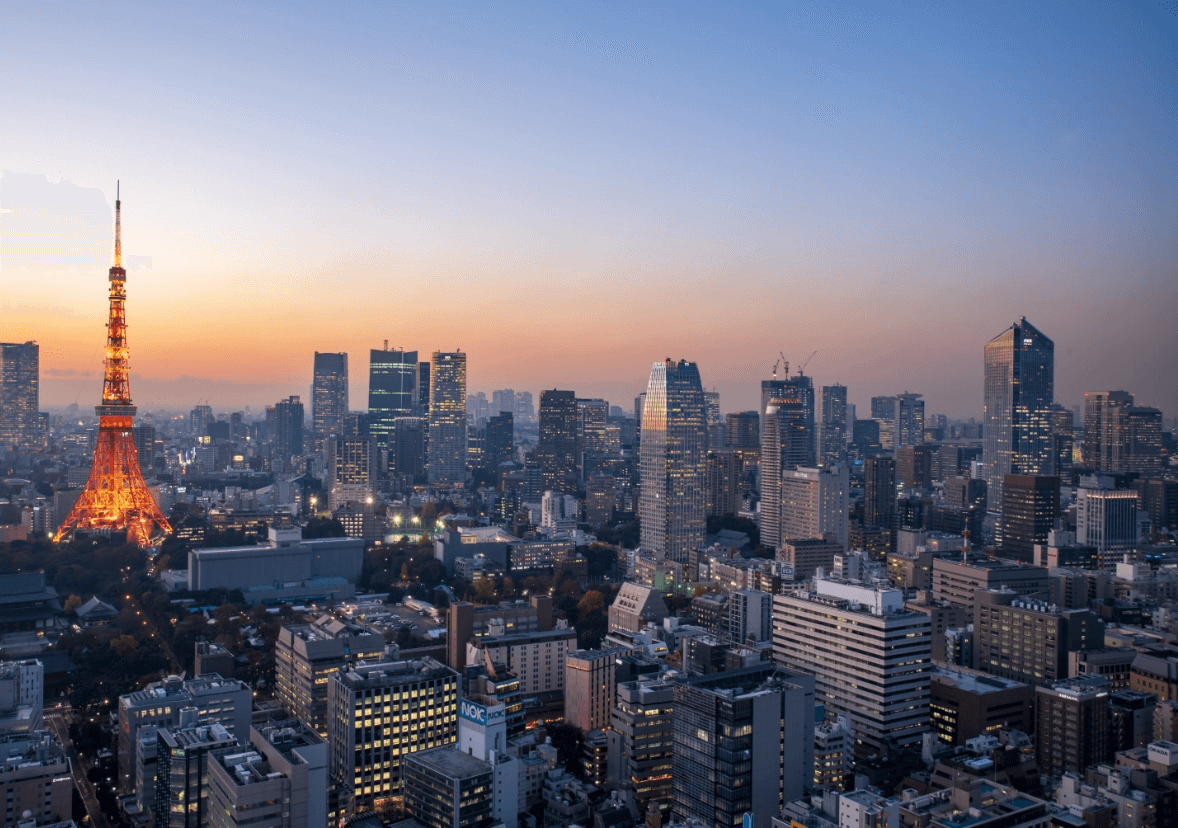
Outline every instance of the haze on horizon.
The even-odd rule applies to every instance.
[[[180,6],[7,3],[0,7],[0,174],[0,340],[41,343],[42,406],[92,405],[99,397],[116,179],[122,179],[133,395],[141,407],[257,408],[309,388],[313,351],[348,351],[353,409],[366,406],[368,348],[462,349],[469,354],[469,390],[567,388],[629,408],[657,359],[693,359],[727,411],[752,408],[780,350],[795,365],[817,350],[807,370],[817,384],[844,383],[862,415],[871,395],[921,391],[931,413],[981,417],[983,344],[1023,314],[1056,342],[1056,401],[1073,406],[1086,391],[1122,387],[1172,418],[1178,411],[1178,129],[1178,17],[1164,3],[826,5],[799,4],[419,5]]]

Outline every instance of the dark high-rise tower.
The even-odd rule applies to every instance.
[[[575,492],[577,487],[576,462],[578,424],[578,407],[575,391],[542,390],[539,409],[539,438],[537,448],[537,458],[542,473],[544,490],[568,493]]]
[[[1059,514],[1060,504],[1060,481],[1058,477],[1021,475],[1005,475],[1003,486],[1001,517],[1001,536],[999,546],[1002,556],[1026,563],[1034,561],[1034,544],[1045,544]]]
[[[303,425],[305,414],[304,407],[298,396],[291,396],[287,399],[278,401],[275,406],[267,408],[267,435],[274,444],[279,456],[285,464],[292,456],[303,455],[305,446]]]
[[[428,431],[428,479],[432,485],[461,486],[465,483],[467,439],[466,412],[466,397],[467,365],[465,352],[434,352],[432,361]]]
[[[640,540],[642,547],[666,554],[669,560],[686,563],[690,553],[703,545],[706,526],[706,454],[707,448],[706,405],[697,364],[685,361],[673,362],[667,360],[653,365],[643,409],[642,438],[640,453],[641,487],[639,504]]]
[[[493,471],[497,469],[500,464],[511,461],[514,453],[514,416],[512,411],[506,410],[489,418],[486,428],[485,448],[486,458],[486,466]]]
[[[761,540],[764,545],[776,548],[781,542],[781,498],[783,472],[792,471],[800,467],[813,468],[815,464],[812,413],[807,410],[805,399],[799,395],[774,397],[767,404],[762,423],[760,461],[760,518]],[[787,389],[782,395],[791,393]]]
[[[864,512],[864,526],[895,529],[896,507],[896,463],[892,457],[868,457],[863,462],[865,485]]]
[[[370,433],[377,438],[378,445],[382,448],[388,448],[395,419],[400,417],[411,416],[419,413],[419,400],[418,391],[419,369],[417,352],[398,349],[371,350],[368,404]]]
[[[171,527],[145,484],[139,464],[133,433],[133,419],[137,409],[132,403],[129,387],[129,353],[125,312],[126,288],[126,271],[121,265],[121,201],[117,197],[114,265],[109,270],[109,295],[110,307],[107,331],[105,370],[102,400],[96,408],[100,421],[91,471],[85,487],[55,536],[58,541],[79,529],[97,531],[126,530],[128,539],[142,546],[150,545],[154,535],[171,532]]]
[[[821,408],[819,438],[820,445],[818,458],[822,464],[826,465],[844,461],[848,434],[847,401],[847,386],[837,384],[829,386],[821,386]]]
[[[39,346],[32,341],[21,344],[0,343],[0,447],[18,446],[27,447],[38,441],[39,377]]]
[[[1054,343],[1022,317],[1004,332],[986,344],[984,351],[983,477],[987,480],[987,502],[990,511],[999,511],[1003,503],[1002,488],[1005,475],[1048,475],[1053,473],[1051,410],[1053,402],[1054,362]]]
[[[322,451],[329,436],[340,436],[341,422],[348,412],[348,362],[346,353],[325,353],[315,352],[313,367],[312,402],[313,447],[315,451]]]

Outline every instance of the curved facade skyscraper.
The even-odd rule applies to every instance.
[[[1054,368],[1054,342],[1022,317],[1005,331],[985,345],[984,354],[983,474],[987,482],[988,511],[997,511],[1001,508],[1003,477],[1008,474],[1039,476],[1054,474],[1053,463],[1052,417]]]
[[[642,414],[640,455],[641,485],[639,508],[641,546],[665,554],[669,560],[686,563],[690,552],[704,545],[706,529],[706,469],[707,435],[706,403],[697,364],[685,361],[673,362],[668,360],[653,365]]]

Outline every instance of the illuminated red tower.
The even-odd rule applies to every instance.
[[[132,404],[129,387],[129,354],[125,314],[126,272],[121,265],[121,202],[117,193],[114,265],[109,271],[110,293],[110,308],[102,401],[96,408],[100,423],[92,468],[85,487],[74,507],[57,532],[54,540],[61,540],[77,530],[105,531],[126,529],[128,540],[148,547],[156,535],[170,532],[171,528],[145,484],[139,465],[132,429],[136,407]]]

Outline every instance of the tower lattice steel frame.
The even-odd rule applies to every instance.
[[[102,402],[96,408],[100,423],[92,467],[86,485],[74,507],[57,532],[54,540],[61,540],[77,530],[106,531],[126,529],[128,540],[149,547],[154,536],[172,531],[170,525],[146,486],[138,461],[132,429],[136,407],[132,404],[129,386],[129,354],[125,313],[126,287],[126,272],[121,263],[121,201],[116,194],[116,217],[114,263],[109,272],[110,304]]]

